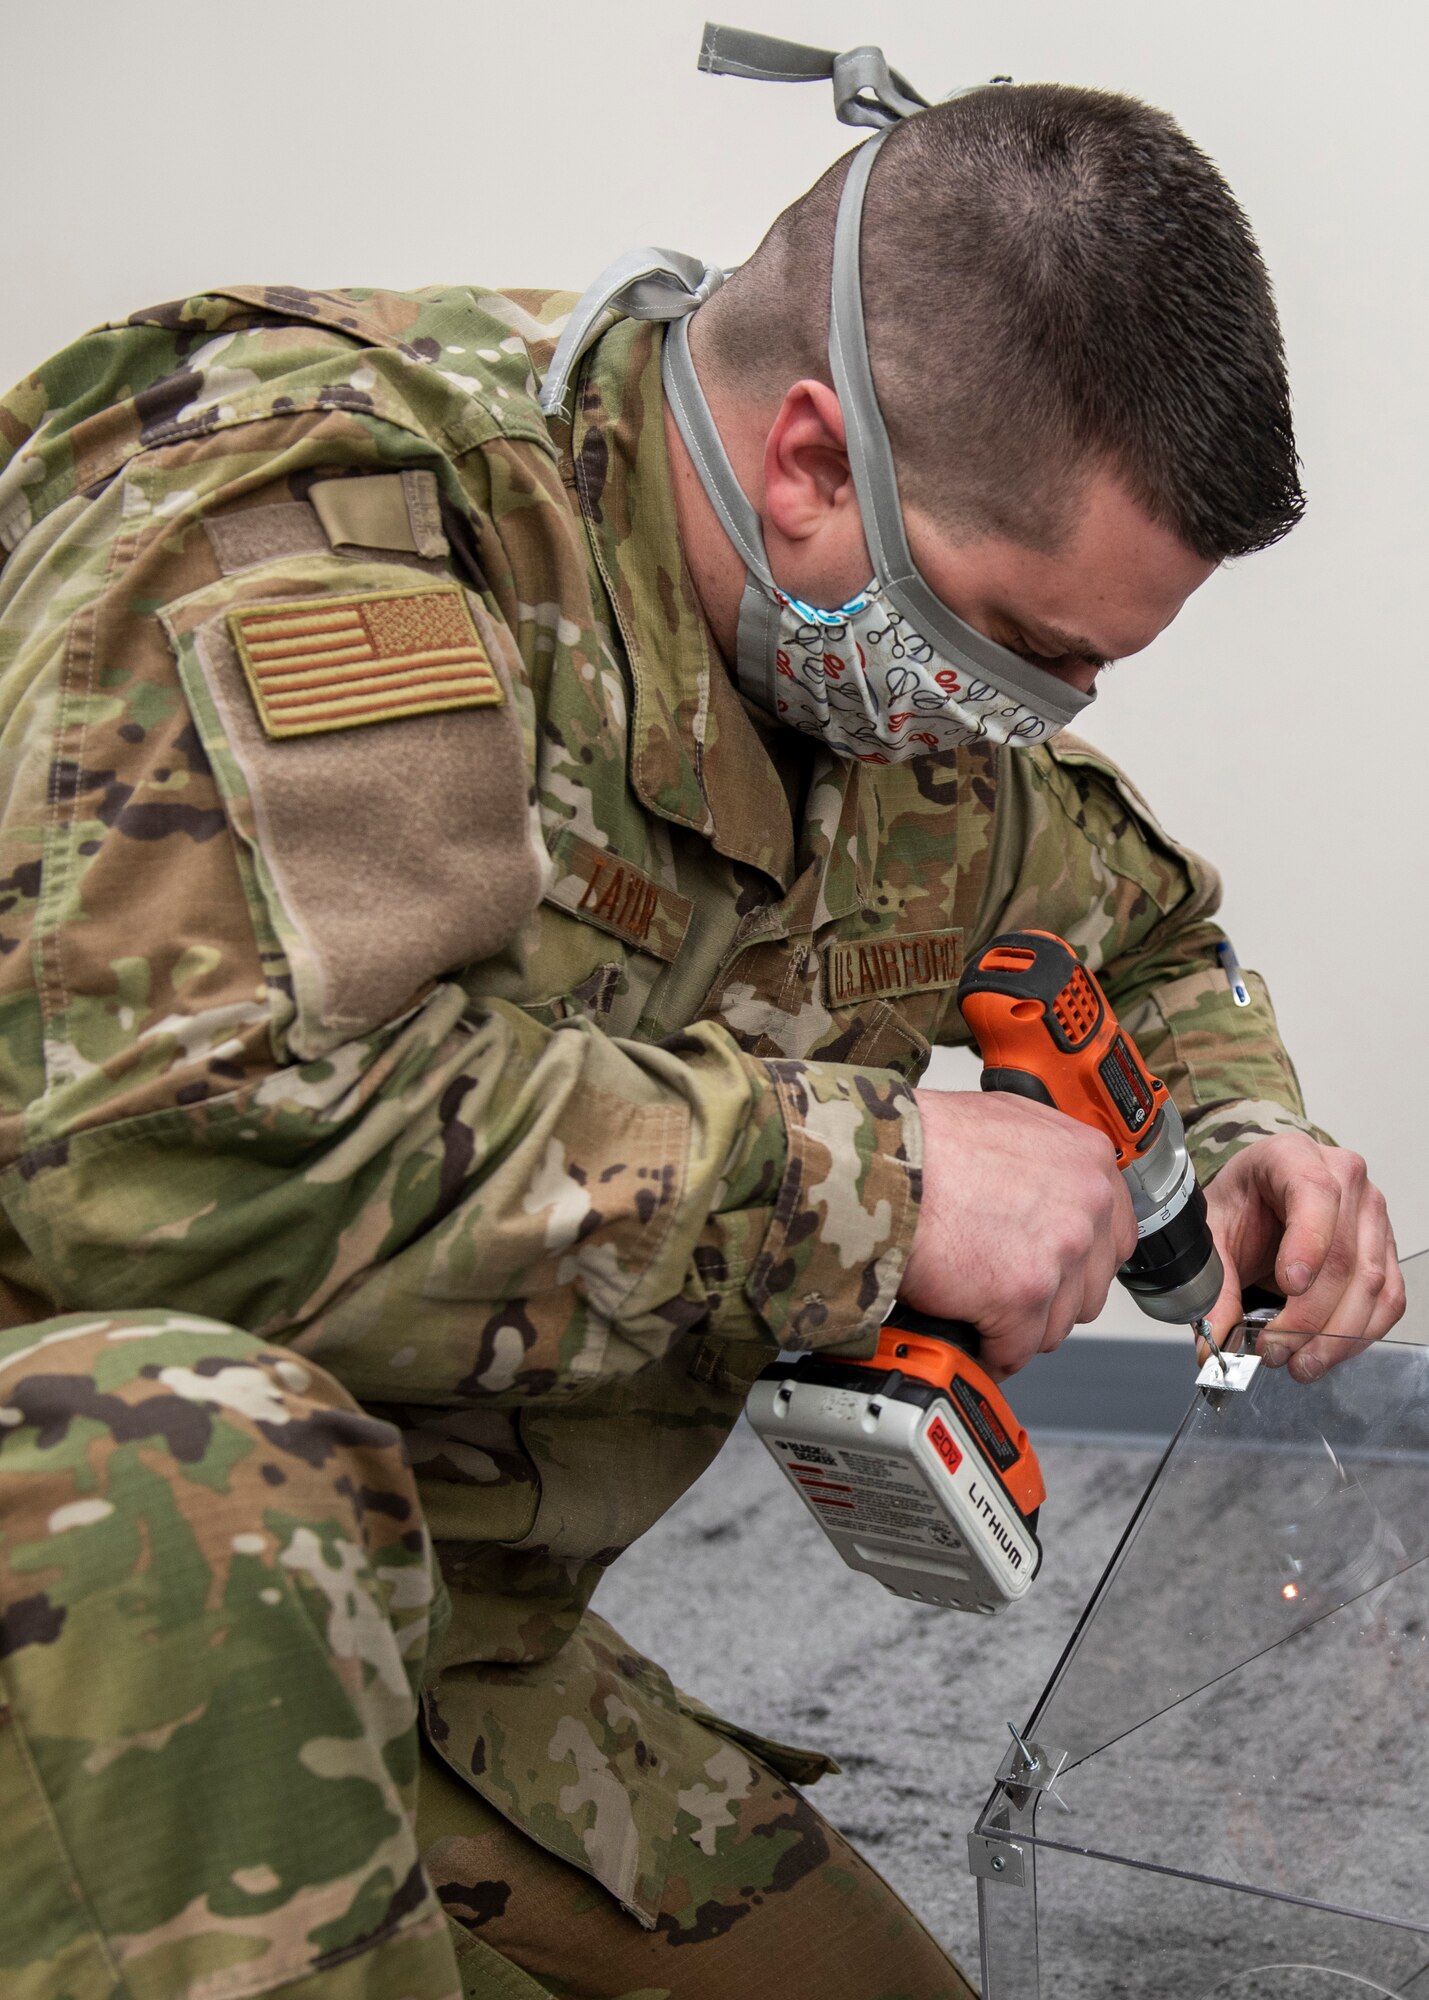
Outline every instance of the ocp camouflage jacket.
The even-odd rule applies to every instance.
[[[160,1306],[213,1315],[309,1354],[405,1429],[453,1606],[426,1703],[429,1735],[456,1771],[515,1821],[650,1921],[678,1813],[708,1809],[712,1729],[763,1742],[704,1714],[585,1607],[604,1569],[708,1464],[774,1349],[869,1341],[895,1295],[917,1212],[921,1131],[909,1088],[935,1042],[965,1040],[953,993],[964,956],[1001,927],[1055,929],[1082,951],[1185,1113],[1203,1173],[1263,1132],[1306,1124],[1263,986],[1238,1010],[1215,963],[1215,875],[1165,836],[1126,779],[1083,742],[1012,754],[981,747],[889,768],[850,765],[752,716],[716,654],[681,559],[662,425],[658,331],[620,323],[587,358],[572,426],[548,427],[533,394],[569,297],[272,289],[198,296],[92,333],[0,403],[0,1107],[3,1111],[0,1258],[13,1320],[82,1308]],[[762,1745],[787,1774],[817,1776],[820,1758]]]

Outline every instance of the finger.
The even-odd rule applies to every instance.
[[[1407,1304],[1405,1280],[1400,1265],[1396,1239],[1392,1226],[1387,1226],[1387,1246],[1388,1265],[1385,1285],[1371,1322],[1370,1339],[1380,1339],[1403,1317]]]
[[[1016,1338],[1006,1337],[985,1342],[977,1358],[980,1368],[996,1383],[1001,1383],[1020,1372],[1042,1349],[1037,1344],[1031,1344],[1024,1334]]]
[[[1056,1306],[1058,1313],[1071,1316],[1067,1332],[1074,1326],[1090,1325],[1104,1312],[1111,1296],[1113,1285],[1124,1259],[1111,1262],[1103,1255],[1098,1255],[1068,1279],[1063,1296],[1059,1296]],[[1059,1330],[1055,1333],[1057,1343],[1065,1336]],[[1121,1299],[1125,1304],[1125,1294],[1118,1294]]]
[[[1284,1226],[1275,1264],[1277,1286],[1289,1301],[1306,1293],[1318,1278],[1334,1246],[1341,1219],[1342,1191],[1336,1176],[1314,1156],[1308,1159],[1298,1150],[1292,1156],[1294,1164],[1287,1167],[1279,1157],[1267,1161],[1262,1171],[1262,1188],[1283,1219]]]
[[[1061,1282],[1047,1303],[1047,1311],[1032,1354],[1053,1354],[1077,1323],[1077,1309],[1081,1300],[1081,1279],[1077,1273]]]
[[[1097,1289],[1095,1281],[1089,1283],[1085,1271],[1075,1270],[1066,1277],[1049,1307],[1042,1338],[1042,1352],[1051,1352],[1060,1346],[1076,1325],[1095,1318],[1105,1300],[1106,1286],[1102,1288],[1099,1301],[1091,1310],[1087,1310],[1088,1294],[1096,1297]]]
[[[1277,1335],[1311,1335],[1325,1330],[1357,1270],[1362,1202],[1369,1188],[1362,1162],[1354,1155],[1338,1154],[1340,1165],[1335,1178],[1338,1205],[1334,1232],[1311,1283],[1296,1294],[1287,1294],[1287,1303],[1274,1324]]]
[[[1080,1275],[1080,1299],[1075,1310],[1076,1323],[1087,1323],[1097,1318],[1104,1308],[1117,1274],[1134,1253],[1139,1240],[1134,1208],[1122,1177],[1118,1171],[1111,1187],[1111,1213],[1097,1229],[1082,1264]]]
[[[978,1361],[995,1382],[1002,1382],[1018,1372],[1040,1352],[1047,1351],[1047,1315],[1051,1300],[1033,1310],[1023,1309],[1001,1326],[984,1330]]]
[[[1015,1328],[995,1336],[984,1344],[982,1365],[995,1380],[1002,1381],[1019,1370],[1038,1353],[1050,1353],[1060,1346],[1076,1322],[1082,1295],[1080,1274],[1075,1272],[1063,1279],[1035,1317],[1023,1317]]]
[[[1116,1253],[1107,1282],[1108,1289],[1117,1269],[1135,1253],[1139,1239],[1138,1228],[1134,1207],[1122,1176],[1118,1173],[1116,1179],[1115,1223],[1113,1238]]]
[[[1367,1188],[1355,1208],[1356,1238],[1347,1254],[1337,1243],[1327,1260],[1321,1280],[1293,1306],[1296,1314],[1303,1314],[1312,1322],[1307,1330],[1291,1326],[1283,1331],[1278,1319],[1273,1330],[1288,1355],[1288,1370],[1294,1378],[1305,1383],[1318,1379],[1326,1370],[1357,1353],[1371,1340],[1392,1265],[1392,1239],[1383,1200],[1377,1189]],[[1339,1277],[1343,1258],[1348,1266]]]
[[[1384,1201],[1378,1190],[1368,1186],[1359,1206],[1359,1228],[1353,1272],[1320,1336],[1303,1342],[1288,1364],[1289,1371],[1297,1380],[1310,1381],[1362,1350],[1375,1336],[1372,1332],[1392,1266],[1390,1259],[1392,1241]]]
[[[1119,1172],[1110,1184],[1113,1204],[1110,1222],[1103,1215],[1092,1233],[1069,1254],[1070,1262],[1050,1296],[1024,1300],[1013,1323],[985,1336],[982,1365],[995,1380],[1002,1381],[1022,1368],[1037,1352],[1050,1353],[1060,1346],[1075,1326],[1095,1320],[1103,1309],[1117,1271],[1135,1247],[1137,1239],[1134,1210]]]

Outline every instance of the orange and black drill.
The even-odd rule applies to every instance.
[[[1006,1401],[979,1364],[977,1330],[918,1313],[899,1303],[884,1324],[875,1354],[866,1360],[810,1356],[775,1363],[760,1376],[747,1405],[752,1425],[849,1565],[872,1574],[898,1594],[988,1614],[1023,1596],[1041,1562],[1035,1522],[1045,1490],[1034,1450]],[[1145,1313],[1164,1321],[1201,1325],[1224,1280],[1178,1111],[1119,1024],[1097,980],[1063,940],[1045,931],[1019,931],[1000,935],[969,965],[958,987],[959,1005],[983,1057],[982,1089],[1010,1091],[1062,1111],[1103,1132],[1114,1146],[1138,1222],[1138,1247],[1117,1274]]]

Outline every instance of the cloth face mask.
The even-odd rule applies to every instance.
[[[882,594],[876,581],[838,610],[821,610],[774,590],[778,616],[773,645],[773,712],[783,721],[821,740],[837,754],[878,765],[956,748],[975,739],[1029,746],[1052,733],[1047,717],[994,684],[941,657]]]

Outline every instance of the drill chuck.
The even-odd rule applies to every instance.
[[[1223,1286],[1225,1270],[1210,1238],[1204,1192],[1197,1186],[1191,1199],[1177,1217],[1144,1240],[1118,1272],[1119,1280],[1149,1317],[1171,1324],[1190,1324],[1209,1314]]]
[[[1117,1276],[1147,1315],[1163,1322],[1184,1324],[1206,1315],[1220,1293],[1225,1275],[1209,1229],[1205,1192],[1200,1188],[1186,1146],[1183,1122],[1175,1104],[1168,1100],[1162,1107],[1154,1137],[1144,1154],[1131,1160],[1123,1170],[1137,1220],[1139,1242]]]

